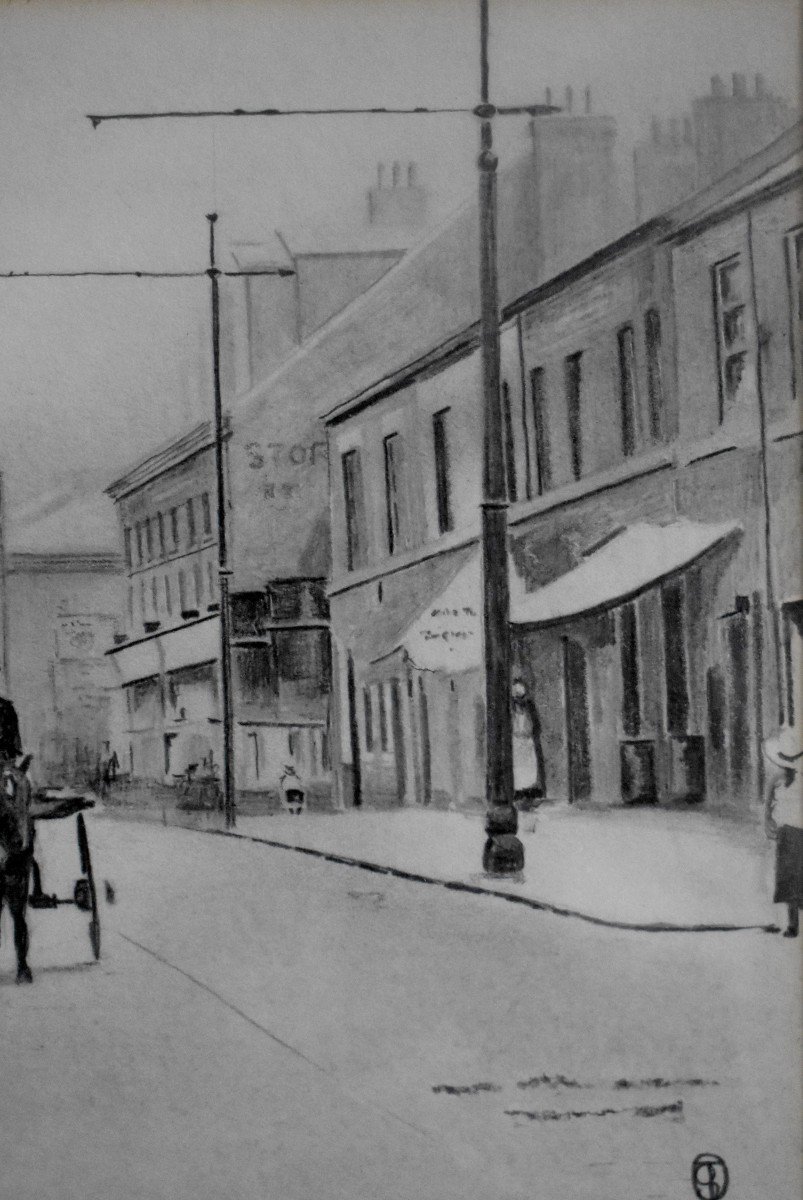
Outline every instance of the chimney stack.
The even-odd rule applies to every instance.
[[[719,98],[725,96],[726,92],[724,84],[720,76],[718,75],[711,76],[711,96]]]
[[[743,99],[747,97],[747,91],[746,78],[744,74],[734,72],[732,75],[732,93],[734,98]]]
[[[573,102],[573,91],[571,86],[566,86],[565,91],[565,110],[568,114],[572,112]]]

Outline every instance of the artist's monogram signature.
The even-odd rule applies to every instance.
[[[725,1161],[720,1156],[710,1153],[702,1153],[695,1158],[692,1167],[692,1185],[698,1200],[722,1200],[728,1190],[729,1178],[728,1170]]]

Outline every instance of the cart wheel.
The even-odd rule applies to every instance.
[[[76,818],[77,836],[81,867],[82,873],[85,875],[89,893],[91,917],[89,925],[89,937],[94,957],[97,961],[100,956],[100,923],[97,899],[88,840],[83,814],[79,813]]]

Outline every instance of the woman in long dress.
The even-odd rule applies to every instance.
[[[765,806],[765,828],[768,836],[776,841],[775,888],[773,901],[787,906],[788,920],[784,937],[797,937],[799,930],[799,912],[803,899],[803,793],[801,789],[801,766],[803,762],[803,751],[796,728],[788,727],[764,744],[764,755],[777,770],[767,782]]]
[[[525,809],[530,808],[545,796],[545,775],[540,733],[540,724],[536,708],[525,683],[520,677],[513,680],[511,693],[513,767],[515,801],[518,807]]]

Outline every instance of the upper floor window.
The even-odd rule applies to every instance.
[[[636,429],[637,415],[634,331],[632,325],[627,325],[618,330],[618,349],[621,430],[622,450],[625,457],[632,456],[636,447]]]
[[[550,489],[552,485],[546,382],[546,376],[544,367],[536,367],[530,372],[531,390],[531,398],[535,444],[536,493],[540,495]]]
[[[662,358],[662,338],[660,314],[657,309],[651,308],[644,315],[644,327],[647,370],[648,414],[651,440],[654,444],[660,442],[664,436]]]
[[[387,541],[389,554],[393,554],[406,547],[407,541],[406,503],[404,469],[403,440],[397,432],[384,438],[384,451]]]
[[[187,536],[189,545],[194,545],[196,541],[196,532],[195,515],[194,500],[191,498],[186,501],[187,523]]]
[[[135,526],[136,545],[137,555],[137,565],[141,564],[143,561],[143,537],[142,524],[138,521]]]
[[[433,436],[438,529],[441,534],[450,531],[453,527],[452,499],[451,494],[451,467],[448,431],[449,408],[436,412],[433,416]]]
[[[791,325],[792,367],[792,377],[793,391],[798,396],[803,393],[803,226],[787,234],[787,265],[789,290]]]
[[[195,599],[196,607],[200,607],[203,599],[203,576],[201,567],[201,563],[196,560],[193,565],[193,572],[195,592]]]
[[[214,603],[216,595],[216,584],[215,567],[214,562],[210,559],[207,563],[207,574],[208,592],[210,603]]]
[[[133,625],[134,617],[134,589],[133,585],[128,586],[127,605],[127,612],[129,625]]]
[[[155,574],[151,580],[151,609],[154,619],[158,617],[159,607],[157,585],[157,580]]]
[[[188,611],[186,581],[185,573],[183,569],[179,569],[178,574],[178,583],[179,605],[182,615]]]
[[[170,523],[171,545],[171,550],[177,550],[179,543],[179,514],[177,506],[170,509]]]
[[[364,565],[367,560],[367,544],[363,487],[361,463],[359,450],[353,449],[342,455],[342,467],[345,509],[347,564],[347,570],[354,570]]]
[[[747,285],[742,259],[738,254],[714,267],[714,299],[719,370],[719,421],[723,420],[725,414],[736,400],[746,367],[748,350],[746,326],[746,297]]]
[[[153,547],[152,524],[151,519],[147,518],[145,522],[145,541],[148,561],[153,559]]]
[[[209,536],[212,532],[211,510],[209,492],[204,492],[201,497],[202,521],[202,527],[204,536]]]
[[[509,384],[504,380],[501,390],[504,459],[506,494],[509,502],[515,502],[518,498],[518,494],[514,435]]]
[[[130,570],[132,566],[132,531],[130,527],[124,527],[124,559],[126,568]]]
[[[164,558],[166,554],[165,523],[163,513],[158,511],[157,516],[158,546],[160,557]]]
[[[570,449],[570,458],[573,478],[578,481],[582,475],[583,457],[581,414],[582,361],[582,353],[578,352],[567,357],[564,364],[568,426]]]
[[[165,610],[168,615],[172,615],[172,601],[170,581],[169,576],[165,575],[164,580]]]

